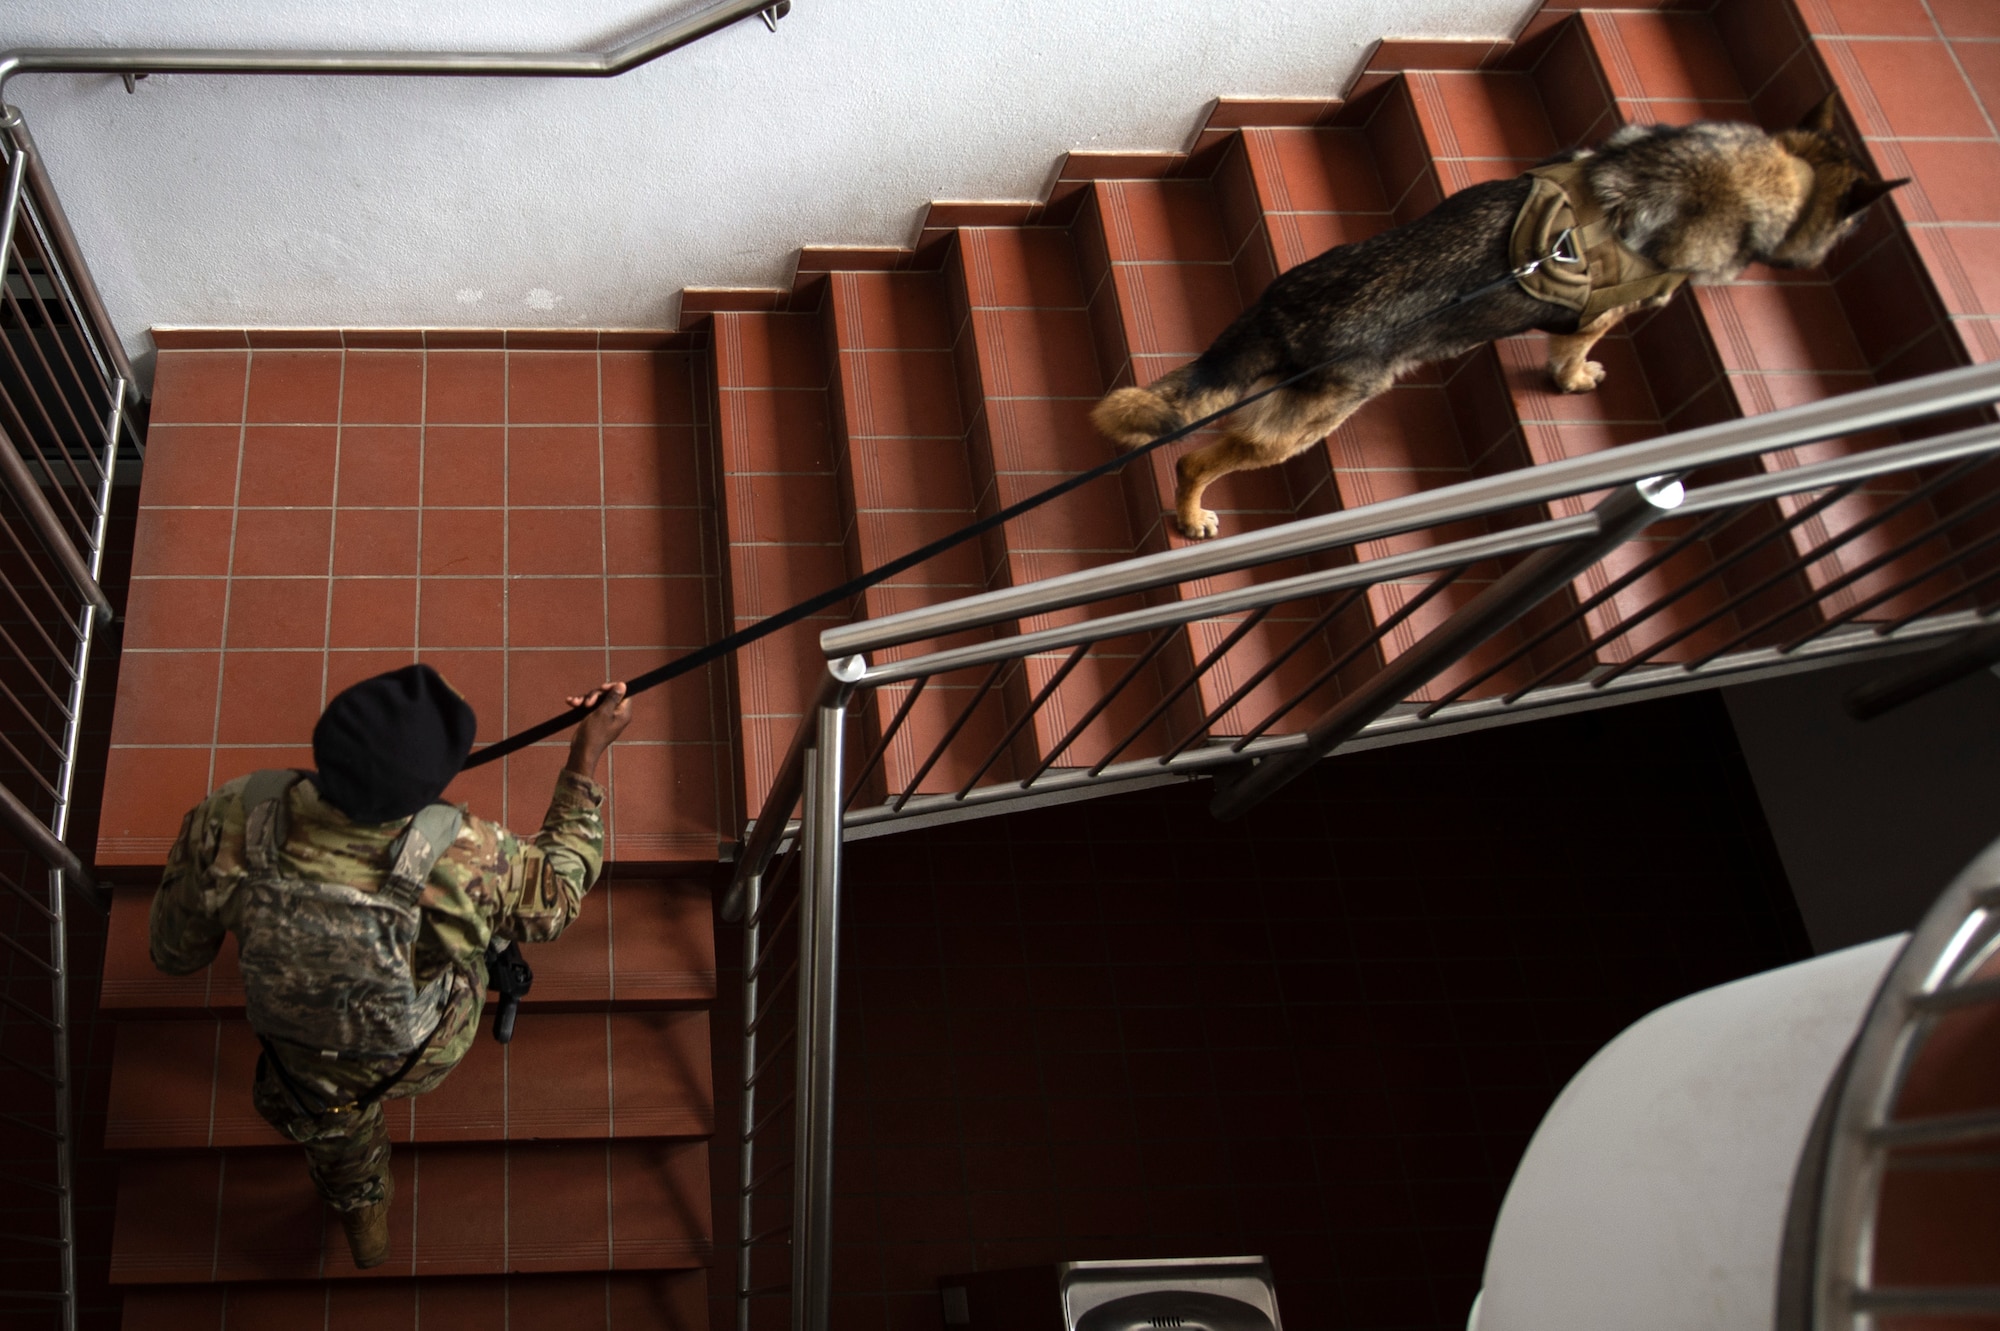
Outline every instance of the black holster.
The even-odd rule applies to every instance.
[[[511,1041],[521,998],[530,991],[533,980],[533,972],[516,941],[508,940],[503,946],[500,939],[490,940],[485,959],[488,975],[488,987],[499,996],[493,1029],[494,1038],[503,1045]]]

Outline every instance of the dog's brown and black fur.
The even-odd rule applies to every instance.
[[[1093,408],[1092,423],[1120,446],[1134,447],[1322,362],[1332,364],[1226,418],[1221,442],[1188,453],[1178,461],[1177,525],[1187,537],[1214,536],[1219,523],[1200,503],[1205,486],[1229,472],[1277,464],[1328,434],[1353,411],[1417,365],[1462,354],[1488,341],[1536,329],[1551,333],[1549,369],[1563,392],[1590,392],[1605,374],[1587,355],[1598,339],[1640,305],[1616,307],[1580,328],[1574,310],[1534,298],[1514,282],[1455,306],[1452,301],[1510,271],[1509,239],[1532,182],[1525,176],[1466,188],[1414,222],[1326,252],[1280,276],[1198,359],[1144,388],[1118,388]],[[1726,281],[1754,261],[1795,268],[1817,266],[1873,200],[1904,182],[1875,182],[1856,162],[1835,129],[1830,98],[1797,129],[1772,135],[1747,124],[1712,122],[1621,129],[1594,151],[1580,153],[1593,192],[1625,246],[1697,281]]]

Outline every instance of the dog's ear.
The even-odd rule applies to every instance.
[[[1831,93],[1812,108],[1801,121],[1798,128],[1802,130],[1818,133],[1828,133],[1834,130],[1837,122],[1838,93]]]
[[[1910,178],[1899,178],[1894,180],[1882,181],[1865,179],[1856,181],[1843,195],[1838,209],[1842,218],[1858,214],[1878,199],[1910,182]]]

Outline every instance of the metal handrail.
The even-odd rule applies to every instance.
[[[102,73],[141,76],[154,73],[603,78],[619,75],[746,18],[762,15],[770,26],[790,11],[792,0],[726,0],[720,4],[648,31],[603,52],[469,52],[134,48],[17,48],[0,53],[0,100],[10,79],[26,73]]]
[[[2000,361],[1954,370],[1483,478],[1213,541],[1205,542],[822,631],[820,649],[829,659],[863,653],[1294,558],[1622,485],[1661,475],[1684,475],[1704,468],[2000,400]]]
[[[862,683],[877,686],[1187,622],[1272,606],[1324,593],[1581,540],[1599,533],[1599,517],[1588,512],[1317,573],[1299,575],[1172,603],[867,666]],[[1687,492],[1675,513],[1682,516],[1715,511],[1786,495],[1863,480],[1892,471],[1912,469],[2000,451],[2000,425],[1988,425],[1775,473],[1701,487]]]
[[[1316,760],[1328,754],[1507,625],[1514,622],[1656,520],[1678,508],[1685,496],[1679,481],[1655,478],[1620,487],[1592,510],[1593,530],[1586,538],[1540,549],[1492,584],[1409,651],[1403,653],[1308,728],[1304,744],[1271,761],[1258,763],[1217,794],[1211,810],[1218,819],[1235,818],[1293,779]]]
[[[1876,1315],[1978,1315],[2000,1310],[2000,1290],[1983,1287],[1884,1287],[1874,1284],[1876,1212],[1890,1153],[1901,1146],[1938,1144],[1993,1133],[1993,1113],[1898,1121],[1895,1114],[1907,1079],[1937,1023],[1938,1000],[1966,994],[1982,985],[1974,978],[2000,951],[2000,841],[1976,857],[1947,888],[1912,933],[1879,986],[1831,1092],[1832,1115],[1823,1158],[1817,1168],[1818,1200],[1811,1249],[1811,1325],[1824,1331],[1863,1325]],[[1990,1156],[1967,1157],[1965,1168],[1987,1168]],[[1926,1157],[1931,1167],[1951,1167],[1951,1155]],[[1979,1001],[2000,1001],[1989,984]]]

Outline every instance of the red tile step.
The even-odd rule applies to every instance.
[[[716,979],[711,904],[713,885],[707,879],[652,879],[612,876],[593,889],[578,920],[554,943],[527,945],[536,980],[523,1010],[601,1007],[606,1004],[701,1004],[714,1000]],[[115,888],[100,1005],[123,1018],[147,1015],[240,1015],[243,1001],[233,937],[226,939],[214,965],[188,976],[167,976],[153,967],[148,954],[148,912],[154,889],[123,884]]]
[[[122,1165],[110,1269],[113,1284],[163,1284],[505,1274],[528,1272],[653,1271],[704,1267],[712,1254],[707,1146],[702,1142],[622,1140],[497,1146],[411,1146],[395,1152],[390,1258],[369,1273],[353,1268],[338,1222],[309,1186],[296,1148],[164,1155],[130,1160]]]
[[[849,576],[824,330],[817,300],[809,311],[721,310],[711,316],[727,592],[731,629],[740,629],[837,585]],[[823,629],[847,622],[849,610],[843,605],[801,622],[736,652],[730,661],[740,750],[741,807],[753,818],[825,671],[816,638]]]
[[[714,1125],[708,1014],[704,1011],[670,1010],[570,1013],[529,1010],[521,1016],[510,1045],[492,1041],[489,1014],[471,1051],[440,1087],[427,1095],[385,1102],[392,1141],[430,1143],[708,1136]],[[249,1093],[261,1047],[242,1020],[183,1019],[119,1022],[103,1142],[111,1150],[154,1150],[280,1146],[283,1141],[256,1112]]]
[[[122,1331],[344,1331],[362,1327],[378,1331],[485,1331],[514,1324],[571,1331],[708,1331],[707,1272],[690,1271],[569,1275],[530,1275],[414,1281],[400,1278],[319,1285],[303,1284],[130,1288],[124,1293]]]
[[[833,382],[833,421],[851,567],[858,570],[876,567],[977,520],[982,494],[975,488],[958,359],[970,334],[963,304],[953,304],[945,274],[935,268],[925,271],[832,271],[822,311],[838,373]],[[954,790],[974,776],[979,757],[961,743],[924,773],[924,763],[978,683],[956,677],[931,684],[915,703],[871,778],[865,804],[918,783],[923,792]],[[987,590],[989,552],[1005,544],[1003,534],[963,544],[863,593],[862,610],[877,618]],[[872,690],[862,726],[871,750],[902,705],[904,689]],[[880,653],[877,660],[892,660],[992,636],[990,629],[944,641],[916,642]],[[984,775],[987,781],[1014,778],[1012,762],[1005,757]],[[971,733],[997,739],[995,728],[974,722]]]
[[[1257,233],[1258,206],[1239,135],[1211,154],[1212,175],[1200,177],[1095,180],[1083,201],[1077,228],[1102,356],[1113,384],[1148,383],[1199,355],[1269,280],[1270,250]],[[1261,619],[1238,616],[1191,625],[1179,652],[1187,662],[1209,663],[1181,709],[1169,714],[1174,743],[1212,716],[1211,735],[1242,735],[1290,700],[1297,700],[1271,730],[1280,734],[1309,723],[1337,698],[1337,683],[1324,672],[1368,630],[1365,605],[1357,605],[1327,632],[1314,627],[1334,605],[1308,599],[1275,608]],[[1204,500],[1219,515],[1225,533],[1251,532],[1336,508],[1323,450],[1312,449],[1283,466],[1234,474],[1212,485]],[[1173,524],[1177,458],[1220,437],[1207,430],[1186,443],[1152,455],[1131,470],[1126,489],[1134,526],[1149,551],[1189,544]],[[1309,572],[1313,563],[1303,560],[1188,585],[1183,598]],[[1172,683],[1186,679],[1186,667],[1175,661]]]
[[[1681,362],[1672,372],[1688,383],[1705,377],[1715,381],[1675,423],[1678,428],[1732,416],[1747,416],[1873,386],[1888,366],[1876,326],[1901,325],[1917,291],[1905,284],[1892,300],[1870,300],[1847,276],[1874,251],[1907,245],[1892,236],[1885,205],[1873,210],[1859,233],[1831,254],[1825,270],[1791,271],[1754,267],[1731,283],[1692,288],[1638,334],[1638,348],[1650,361]],[[1824,93],[1799,80],[1753,97],[1739,71],[1766,58],[1760,43],[1732,25],[1735,51],[1715,17],[1704,13],[1586,11],[1573,22],[1574,40],[1609,96],[1613,115],[1624,121],[1681,120],[1695,112],[1782,128],[1792,126]],[[1790,564],[1829,536],[1855,524],[1879,524],[1802,570],[1797,581],[1827,594],[1823,609],[1837,614],[1856,607],[1942,557],[1943,543],[1906,552],[1870,574],[1858,570],[1923,531],[1939,514],[1931,502],[1902,503],[1917,481],[1906,475],[1881,480],[1800,522],[1776,548]],[[1787,641],[1818,622],[1803,613],[1786,618],[1759,636],[1743,638],[1772,617],[1773,608],[1750,603],[1735,617],[1740,624],[1726,641]],[[1894,442],[1892,433],[1835,440],[1772,456],[1768,465],[1790,466]],[[1874,620],[1914,609],[1942,588],[1937,584],[1881,602],[1860,616]],[[1809,497],[1780,501],[1775,510],[1790,518],[1813,501]],[[1945,366],[1927,364],[1889,377]]]
[[[1887,8],[1796,4],[1789,0],[1748,0],[1712,15],[1723,43],[1766,123],[1784,123],[1829,92],[1839,91],[1850,130],[1881,177],[1911,181],[1872,209],[1859,232],[1831,256],[1827,269],[1861,355],[1879,382],[1890,382],[2000,356],[2000,263],[1991,242],[2000,213],[1992,195],[2000,172],[2000,136],[1992,131],[2000,103],[1990,19],[1982,6],[1936,5],[1936,23]],[[1936,506],[1948,512],[1991,495],[1993,480],[1982,471],[1941,491]],[[1959,550],[1992,537],[2000,522],[1988,513],[1951,527],[1948,545]],[[1940,578],[1891,603],[1928,605],[1953,589]],[[1893,566],[1921,568],[1945,552],[1934,542]],[[1902,432],[1911,436],[1971,423],[1959,418],[1923,423]],[[1907,491],[1907,477],[1903,486],[1882,486],[1875,505],[1890,503]]]
[[[1900,219],[1901,226],[1872,226],[1833,267],[1841,296],[1856,306],[1855,332],[1871,362],[1887,379],[2000,357],[2000,298],[1995,294],[1996,252],[1990,237],[2000,214],[1994,186],[2000,175],[2000,137],[1993,128],[2000,111],[2000,69],[1991,42],[1997,32],[1990,5],[1963,2],[1911,7],[1745,0],[1713,16],[1743,81],[1765,117],[1782,118],[1837,87],[1854,133],[1884,178],[1910,177],[1884,215]]]
[[[1011,505],[1108,458],[1111,446],[1091,427],[1086,414],[1112,383],[1094,326],[1105,306],[1094,303],[1078,240],[1082,223],[1071,218],[1078,196],[1036,225],[959,226],[945,260],[944,276],[962,332],[955,345],[973,483],[983,508]],[[1037,657],[1003,673],[996,689],[1005,699],[1005,714],[988,702],[975,716],[981,742],[959,741],[983,757],[1034,699],[1054,687],[1017,739],[1014,768],[1026,776],[1052,757],[1058,769],[1097,763],[1138,726],[1160,699],[1175,651],[1140,664],[1149,641],[1134,639],[1098,645],[1058,682],[1067,653]],[[1095,482],[1009,522],[986,553],[995,586],[1017,585],[1127,558],[1146,548],[1125,496],[1134,468],[1119,479]],[[1165,731],[1156,720],[1121,757],[1162,752]],[[1134,667],[1139,671],[1111,704],[1092,718],[1089,710]],[[1020,631],[1032,631],[1077,618],[1075,613],[1021,621]],[[970,691],[986,677],[984,670],[949,683]],[[1091,613],[1102,614],[1137,607],[1105,602]]]

